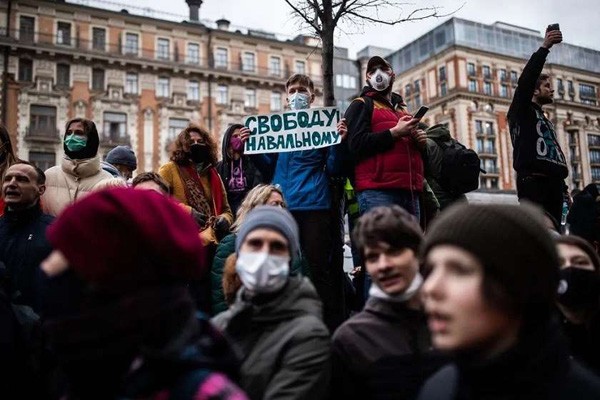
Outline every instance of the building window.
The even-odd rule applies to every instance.
[[[417,108],[421,106],[422,104],[420,94],[416,93],[414,97],[415,108]]]
[[[29,43],[34,42],[35,28],[35,19],[32,17],[20,16],[19,23],[20,21],[19,30],[19,41]]]
[[[58,133],[56,121],[56,107],[51,106],[31,105],[30,108],[30,121],[28,134],[37,136],[58,137]]]
[[[228,50],[225,48],[216,48],[215,55],[215,67],[218,68],[227,68],[228,64]]]
[[[270,104],[271,112],[278,112],[282,110],[282,96],[280,92],[272,92],[271,95]]]
[[[590,163],[593,164],[600,164],[600,150],[595,149],[589,151],[589,155]]]
[[[335,86],[347,89],[355,89],[357,84],[356,79],[356,77],[345,74],[338,74],[334,77],[336,77],[336,82]]]
[[[131,55],[137,55],[139,46],[138,44],[139,42],[139,38],[138,34],[132,33],[126,33],[125,37],[125,41],[124,54]]]
[[[199,44],[195,43],[188,43],[187,46],[186,62],[190,64],[199,64],[200,62],[200,49]]]
[[[255,72],[256,65],[255,64],[255,54],[251,52],[245,52],[243,53],[242,62],[242,68],[243,72]]]
[[[19,64],[18,77],[19,81],[27,82],[31,82],[33,79],[33,63],[31,59],[25,59],[21,58],[20,60],[19,58]]]
[[[123,113],[104,112],[103,135],[103,139],[107,140],[111,142],[125,142],[127,138],[127,115]]]
[[[482,160],[483,165],[483,169],[489,174],[496,174],[498,173],[497,162],[496,158],[486,158]]]
[[[244,106],[247,108],[257,108],[256,90],[254,89],[246,89],[245,92],[245,97]]]
[[[494,127],[494,126],[493,122],[485,122],[484,126],[485,128],[485,134],[488,135],[495,136]]]
[[[500,96],[503,97],[508,97],[508,86],[506,84],[502,84],[500,87]]]
[[[517,72],[515,71],[511,71],[510,74],[511,79],[511,83],[515,85],[517,84],[518,80]]]
[[[188,81],[187,94],[187,99],[191,101],[200,101],[199,83],[198,81],[192,80]]]
[[[446,82],[442,82],[440,85],[440,94],[442,97],[447,95],[447,84]]]
[[[30,151],[29,154],[28,160],[35,165],[40,169],[44,171],[56,165],[56,154],[49,152],[42,152]]]
[[[501,81],[505,81],[507,77],[507,70],[505,69],[501,69],[499,75],[500,82]]]
[[[217,88],[217,97],[216,101],[218,104],[225,105],[229,103],[228,96],[228,86],[224,85],[218,85]]]
[[[70,87],[70,65],[68,64],[57,64],[56,69],[57,73],[56,78],[56,86],[64,88],[66,88]]]
[[[411,86],[410,84],[406,84],[405,87],[405,97],[409,97],[411,94]]]
[[[278,57],[272,57],[274,56],[270,57],[269,66],[269,74],[273,76],[281,76],[281,59]]]
[[[575,91],[574,87],[573,82],[569,80],[567,83],[568,83],[568,92],[570,100],[570,101],[574,101],[575,99]]]
[[[591,167],[591,172],[592,180],[593,182],[598,183],[600,182],[600,167]]]
[[[170,58],[170,43],[169,39],[161,38],[160,37],[157,41],[157,59],[162,60],[169,60]]]
[[[558,78],[557,81],[557,90],[561,98],[564,98],[564,84],[562,79],[560,78]]]
[[[188,127],[189,121],[186,119],[173,118],[169,118],[168,137],[169,140],[174,140],[177,136],[182,131]]]
[[[105,72],[103,69],[95,68],[92,71],[92,89],[95,90],[101,90],[103,91],[105,87]]]
[[[159,77],[158,80],[156,90],[156,96],[166,98],[170,97],[170,85],[169,78],[165,77]]]
[[[105,51],[106,47],[106,30],[103,28],[98,28],[94,27],[92,31],[92,49],[95,50],[101,51]]]
[[[596,91],[596,87],[592,85],[580,83],[579,86],[579,95],[581,103],[586,104],[593,105],[597,105]]]
[[[588,134],[588,145],[591,146],[596,147],[600,147],[600,135]]]
[[[484,82],[484,93],[491,96],[492,94],[492,84],[489,82]]]
[[[70,46],[71,44],[71,25],[70,23],[62,22],[58,22],[57,25],[56,43],[62,45],[66,45]]]
[[[295,72],[299,74],[306,74],[306,65],[305,61],[296,60],[295,63]]]
[[[414,83],[414,89],[415,93],[419,93],[420,91],[420,82],[419,80],[415,80]]]
[[[491,79],[491,71],[490,66],[484,65],[482,69],[483,71],[484,80],[485,79]]]
[[[467,63],[467,72],[468,76],[474,76],[476,75],[475,64],[473,63]]]
[[[443,67],[439,67],[439,78],[440,82],[446,81],[446,70],[445,66],[441,66]]]
[[[468,83],[468,91],[473,92],[477,92],[477,81],[475,80],[470,79]]]
[[[483,134],[483,122],[479,120],[476,120],[475,123],[475,128],[476,134],[480,135]]]
[[[135,73],[129,73],[129,71],[126,75],[125,89],[125,93],[132,94],[138,94],[138,75]]]

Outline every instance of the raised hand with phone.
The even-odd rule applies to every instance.
[[[549,25],[546,30],[545,37],[542,47],[549,49],[555,44],[561,43],[563,39],[562,36],[562,32],[560,31],[560,27],[558,23]]]

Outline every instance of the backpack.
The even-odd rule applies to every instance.
[[[480,172],[485,172],[480,167],[480,159],[475,151],[467,148],[456,140],[452,140],[451,143],[437,143],[443,149],[443,154],[441,166],[441,176],[438,182],[443,189],[453,194],[463,194],[478,189]]]

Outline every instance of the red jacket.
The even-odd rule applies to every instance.
[[[424,170],[421,154],[413,141],[411,137],[403,137],[397,140],[389,141],[390,145],[380,151],[359,160],[355,167],[355,190],[359,191],[369,189],[403,189],[421,192],[423,188]],[[370,132],[350,131],[350,135],[391,135],[389,129],[395,126],[400,117],[404,116],[407,112],[394,110],[389,104],[373,97],[373,109],[370,122]],[[356,106],[365,106],[363,99],[358,99],[354,103],[364,103]],[[354,124],[349,123],[349,131]],[[349,111],[345,114],[349,117]]]

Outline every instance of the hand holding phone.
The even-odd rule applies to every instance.
[[[413,116],[414,119],[420,119],[426,114],[429,109],[429,107],[425,106],[421,106],[417,112]]]
[[[556,24],[551,24],[547,27],[544,40],[542,47],[549,49],[555,44],[561,43],[563,38],[562,37],[562,32],[560,31],[560,27],[558,23],[554,23]]]
[[[560,30],[559,24],[557,23],[553,24],[549,24],[545,32],[556,31]]]

